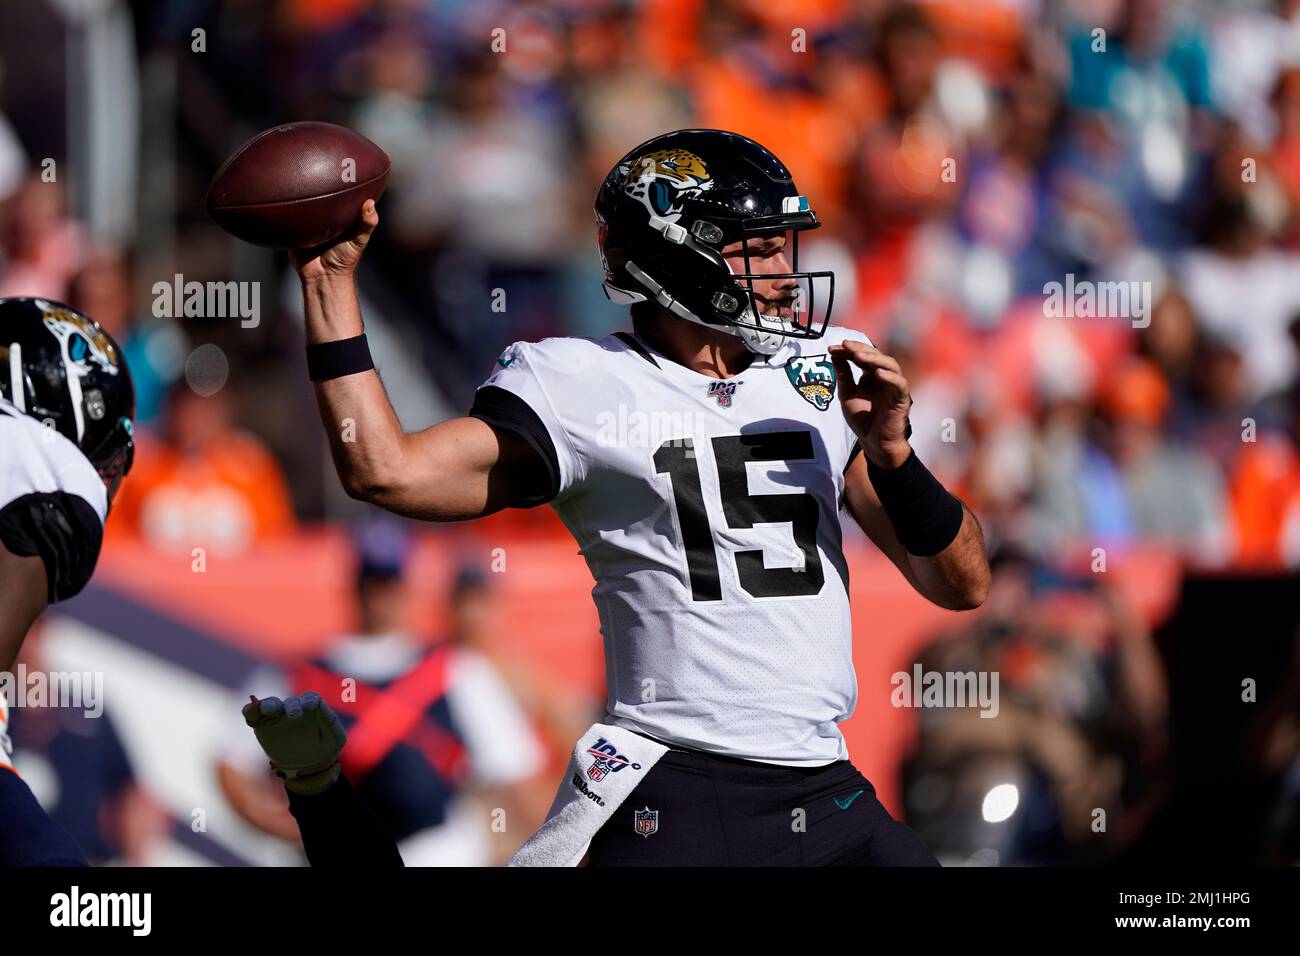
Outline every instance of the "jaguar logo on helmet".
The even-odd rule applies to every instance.
[[[91,362],[104,372],[117,375],[120,364],[116,348],[100,328],[86,316],[76,313],[44,300],[35,300],[44,315],[44,325],[61,341],[66,362],[85,370]]]
[[[682,215],[682,202],[695,197],[714,186],[706,165],[699,156],[687,150],[678,148],[658,151],[645,155],[625,164],[622,173],[625,193],[646,206],[652,215],[674,222]]]

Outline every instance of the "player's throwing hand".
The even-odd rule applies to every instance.
[[[288,257],[303,281],[350,276],[355,270],[366,246],[379,221],[376,205],[373,200],[367,200],[362,206],[357,222],[351,230],[332,242],[314,248],[291,250]]]

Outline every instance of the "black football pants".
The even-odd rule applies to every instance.
[[[934,855],[910,828],[893,819],[877,799],[872,785],[848,760],[812,768],[777,766],[673,748],[661,758],[593,839],[588,853],[589,866],[938,866]]]

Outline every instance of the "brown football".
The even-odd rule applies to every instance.
[[[390,158],[373,142],[347,128],[323,122],[298,122],[270,128],[247,141],[216,172],[205,199],[208,215],[227,232],[250,243],[282,249],[306,248],[331,241],[355,225],[365,199],[377,199],[383,192],[390,169]]]

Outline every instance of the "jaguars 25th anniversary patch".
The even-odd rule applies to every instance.
[[[834,396],[836,384],[835,369],[827,354],[811,356],[801,356],[793,358],[786,363],[785,370],[791,384],[804,399],[821,411],[828,409]]]

